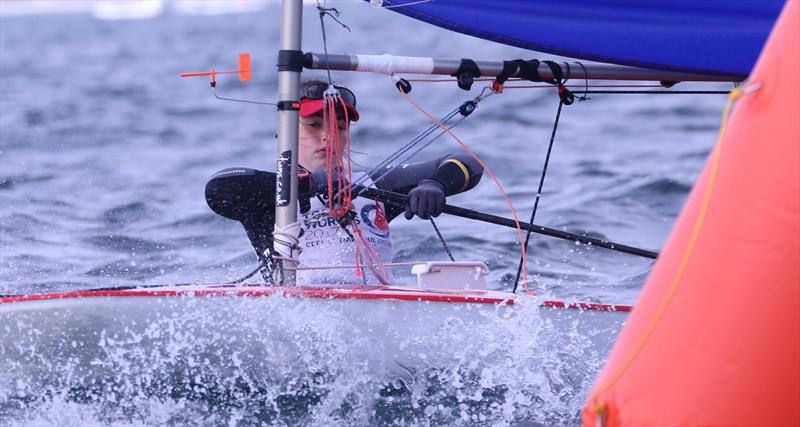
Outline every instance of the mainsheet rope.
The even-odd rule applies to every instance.
[[[388,285],[388,275],[378,255],[362,235],[355,222],[347,219],[352,206],[354,184],[359,187],[355,197],[366,187],[361,185],[368,176],[360,177],[356,184],[352,180],[351,146],[349,139],[349,123],[348,112],[343,100],[334,86],[329,69],[327,69],[329,87],[325,95],[324,121],[327,141],[326,150],[329,213],[346,230],[347,224],[353,228],[353,236],[356,246],[356,276],[365,278],[359,263],[363,253],[372,272],[381,283]],[[449,134],[464,150],[480,164],[495,183],[510,208],[521,244],[521,256],[513,291],[517,289],[521,271],[523,278],[523,287],[529,295],[526,259],[526,253],[531,231],[523,239],[520,223],[512,203],[499,180],[485,163],[443,123],[450,120],[462,107],[457,108],[442,120],[438,120],[419,105],[405,91],[401,91],[405,99],[433,123],[422,135],[406,144],[374,168],[371,172],[376,172],[385,166],[387,170],[374,180],[373,185],[384,178],[394,167],[387,166],[422,141],[437,128],[443,131],[405,158],[411,158],[445,133]],[[551,85],[503,86],[504,82],[517,79],[501,78],[491,79],[470,78],[469,86],[475,81],[493,81],[492,93],[500,92],[504,89],[540,88],[556,86],[559,90],[560,102],[530,221],[533,225],[561,111],[565,101],[562,92],[569,96],[568,104],[572,104],[572,96],[558,73]],[[317,1],[325,56],[328,57],[324,16],[329,16],[350,32],[349,27],[338,20],[339,10],[325,8],[326,2]],[[641,93],[664,94],[691,93],[717,93],[721,92],[694,91],[589,91],[588,75],[584,85],[584,96],[577,98],[582,101],[588,99],[586,95],[590,93]],[[346,123],[344,143],[340,142],[336,110],[337,101],[343,109]],[[455,260],[434,221],[431,217],[431,223],[451,260]],[[414,79],[405,81],[426,82],[452,82],[454,79]],[[345,182],[336,176],[337,190],[334,197],[334,173],[340,174],[345,171],[347,178]],[[654,85],[606,85],[603,87],[663,87]],[[472,104],[473,110],[479,100],[483,98],[483,92]],[[347,151],[347,168],[343,163]],[[376,209],[380,210],[380,202],[376,202]],[[466,113],[453,127],[466,117]],[[558,70],[552,67],[555,76]]]
[[[368,177],[376,176],[373,180],[373,184],[376,184],[384,178],[395,168],[401,164],[409,160],[440,137],[446,133],[443,131],[429,140],[423,143],[424,140],[438,128],[434,123],[426,129],[397,150],[388,156],[374,167],[364,176],[356,180],[352,185],[359,186],[365,182]],[[447,123],[459,112],[459,108],[455,108],[440,120],[443,123]],[[419,144],[423,144],[421,146],[401,160],[397,162],[398,164],[394,166],[389,166],[414,147]],[[461,117],[458,121],[451,126],[451,128],[459,124],[465,117]],[[385,171],[377,175],[383,168]],[[356,191],[357,196],[361,190]]]
[[[427,141],[422,143],[431,133],[439,127],[432,123],[429,127],[403,146],[388,156],[366,174],[355,181],[352,186],[357,187],[356,194],[352,197],[357,197],[363,193],[367,188],[367,186],[362,185],[368,177],[376,177],[372,181],[372,185],[376,185],[396,168],[412,158],[446,133],[442,130],[435,136]],[[433,218],[428,218],[437,236],[450,260],[456,262],[453,255],[443,236]],[[438,121],[443,124],[446,123],[461,111],[460,105]],[[398,159],[416,145],[422,145],[406,156],[395,165],[390,167],[391,163]],[[468,115],[463,115],[449,128],[451,129],[461,123]],[[381,217],[378,212],[381,210],[380,204],[376,204],[376,223]],[[475,105],[486,97],[480,96],[470,101]],[[382,173],[376,176],[381,171]]]
[[[521,245],[523,269],[523,287],[528,294],[533,294],[528,287],[528,281],[526,267],[524,240],[519,220],[514,206],[499,180],[489,167],[457,136],[453,132],[453,131],[445,126],[426,110],[411,98],[409,94],[401,92],[405,99],[420,112],[457,142],[462,148],[468,154],[482,166],[484,170],[491,178],[495,183],[508,205],[517,228],[518,237]]]
[[[328,97],[326,92],[325,113],[326,135],[329,139],[326,146],[329,211],[331,215],[339,221],[349,212],[353,195],[350,163],[349,122],[348,113],[343,101],[334,87],[329,68],[328,71],[329,91],[337,95]],[[522,232],[516,212],[510,199],[499,180],[485,163],[447,127],[411,99],[407,93],[403,93],[404,97],[416,108],[431,120],[435,126],[444,131],[411,154],[408,159],[423,149],[444,133],[449,134],[472,157],[479,163],[493,180],[507,202],[515,222],[521,245],[521,266],[526,267],[525,245],[522,236]],[[367,263],[375,275],[383,284],[388,285],[388,276],[375,251],[363,237],[355,222],[350,222],[356,242],[356,275],[364,274],[358,266],[362,248],[370,262]],[[344,155],[344,147],[340,147],[336,108],[336,101],[340,102],[345,114],[346,134],[345,142],[348,152],[347,180],[345,185],[341,179],[337,179],[337,203],[334,203],[333,184],[334,162],[340,172],[344,166],[341,154],[336,161],[332,158],[335,150],[329,147],[334,146]],[[350,28],[335,18],[339,15],[338,10],[325,8],[326,2],[318,2],[317,7],[319,14],[325,55],[327,60],[327,44],[324,17],[329,16],[350,32]],[[451,260],[453,257],[434,221],[430,220]],[[530,294],[526,268],[523,272],[525,291]],[[472,109],[483,97],[483,93],[472,103]],[[376,179],[379,180],[386,176],[388,170]],[[377,265],[382,274],[375,270],[374,265]],[[417,143],[409,145],[405,152]],[[452,112],[447,121],[456,113]],[[460,107],[454,111],[462,111]],[[561,81],[556,82],[563,86]]]
[[[548,167],[551,154],[562,109],[564,103],[560,98],[559,100],[556,117],[555,118],[551,135],[539,183],[529,224],[533,226],[541,195],[543,190],[543,186]],[[520,261],[514,282],[514,286],[512,292],[515,293],[517,289],[520,275],[523,267],[523,261],[521,258]],[[524,244],[525,252],[527,250],[531,234],[531,230],[530,227],[527,231]]]
[[[632,91],[624,90],[590,91],[588,87],[599,88],[664,88],[664,85],[589,85],[587,77],[584,84],[580,86],[572,85],[567,87],[563,81],[556,79],[555,84],[561,94],[562,90],[569,93],[568,88],[582,88],[583,96],[578,98],[581,102],[589,99],[587,94],[729,94],[729,91],[672,91],[662,90],[658,91],[648,90],[638,90]],[[530,224],[534,223],[535,217],[540,199],[546,174],[563,105],[565,105],[564,98],[560,97],[558,108],[537,192],[531,216]],[[492,88],[499,92],[505,89],[552,88],[553,84],[541,85],[525,85],[507,86],[503,84],[506,80],[523,81],[527,79],[502,79],[484,79],[476,78],[472,81],[492,81],[492,85],[499,85]],[[520,274],[525,272],[523,268],[531,233],[529,228],[523,243],[522,254],[514,282],[513,292],[515,292],[518,286]],[[455,79],[444,78],[446,79],[402,79],[407,82],[450,83]],[[437,233],[450,254],[437,228]],[[405,91],[403,92],[407,99],[411,100]],[[419,105],[413,103],[419,110]],[[425,114],[430,118],[430,114]]]
[[[433,218],[434,217],[430,217],[429,220],[434,230],[443,246],[443,247],[451,261],[455,263],[455,260],[449,248]]]

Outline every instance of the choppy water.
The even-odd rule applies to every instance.
[[[277,88],[274,64],[278,39],[278,5],[270,5],[260,13],[219,16],[183,16],[170,13],[150,20],[103,21],[86,14],[47,16],[2,17],[0,39],[0,294],[17,294],[98,287],[185,282],[224,282],[252,270],[255,258],[239,225],[214,215],[205,204],[202,191],[208,175],[224,167],[237,166],[273,169],[274,160],[275,110],[213,100],[203,79],[178,79],[178,72],[236,67],[236,52],[247,51],[253,55],[254,80],[243,84],[232,78],[220,81],[222,95],[272,101]],[[654,250],[660,249],[713,143],[724,98],[717,96],[598,95],[564,108],[536,222]],[[510,90],[486,100],[456,131],[498,175],[524,219],[529,216],[557,105],[554,90]],[[529,271],[534,291],[568,299],[633,303],[653,263],[648,260],[535,235],[531,241]],[[521,50],[439,30],[359,2],[336,3],[352,33],[328,23],[329,51],[344,53],[389,53],[413,56],[496,58],[545,57]],[[352,130],[359,163],[368,166],[427,126],[427,121],[399,96],[387,76],[333,73],[335,80],[356,90],[362,119]],[[437,221],[457,260],[483,260],[492,267],[492,287],[505,288],[516,271],[519,247],[514,230],[444,216]],[[575,375],[577,383],[567,396],[514,416],[477,419],[465,423],[531,420],[544,423],[572,422],[604,355],[569,363],[554,351],[544,359],[560,364],[550,384],[566,381],[564,375]],[[428,223],[398,219],[392,224],[398,261],[447,258]],[[416,84],[412,96],[439,117],[479,91],[467,94],[451,84]],[[449,199],[450,203],[505,216],[510,214],[494,184],[487,178],[473,191]],[[305,10],[304,50],[322,51],[319,24],[312,9]],[[460,150],[454,142],[442,137],[423,157]],[[377,412],[402,423],[402,407]],[[144,416],[126,422],[154,424],[170,420]],[[376,390],[352,386],[352,396],[362,397]],[[177,409],[170,399],[147,403]],[[63,411],[52,400],[48,411]],[[247,417],[224,419],[247,424]],[[98,422],[124,422],[111,416]]]

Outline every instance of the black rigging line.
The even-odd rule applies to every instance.
[[[249,273],[235,280],[223,283],[189,283],[167,284],[141,285],[129,286],[113,287],[93,288],[85,291],[113,291],[130,290],[154,288],[169,286],[170,287],[201,286],[219,286],[240,284],[260,272],[264,268],[266,267],[267,261],[263,260],[259,263],[258,267]]]
[[[256,269],[244,276],[238,279],[229,282],[229,284],[238,284],[243,282],[252,277],[258,273],[264,268],[268,268],[267,263],[268,265],[268,261],[264,260],[262,260],[259,264]]]
[[[590,99],[588,96],[589,86],[589,81],[588,72],[586,68],[582,62],[575,62],[579,65],[580,65],[583,70],[584,74],[584,81],[585,85],[584,92],[583,96],[578,97],[578,100],[582,102],[582,101],[586,101]]]
[[[543,169],[541,174],[538,189],[535,198],[534,205],[529,223],[532,227],[534,221],[542,191],[545,178],[554,142],[562,108],[564,104],[562,100],[560,100],[558,106],[557,112],[552,131],[544,163]],[[521,255],[512,293],[515,293],[517,289],[524,262],[523,256]],[[523,253],[527,254],[529,242],[531,234],[531,229],[528,228],[524,244],[525,251]]]
[[[324,22],[324,18],[326,15],[330,17],[349,32],[352,30],[338,19],[337,19],[341,12],[334,8],[325,8],[324,5],[318,2],[317,7],[319,14],[323,43],[324,52],[326,63],[329,63],[328,56],[326,32]],[[326,68],[329,85],[333,85],[330,68]]]
[[[451,252],[438,227],[434,221],[433,217],[430,217],[429,220],[435,231],[438,237],[450,259],[452,262],[456,262]]]

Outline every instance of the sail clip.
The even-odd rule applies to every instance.
[[[460,88],[466,91],[470,90],[474,82],[474,79],[481,76],[480,70],[474,60],[463,58],[457,70],[451,75],[457,78],[457,83]]]

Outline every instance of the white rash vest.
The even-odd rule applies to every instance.
[[[311,198],[311,209],[305,214],[298,214],[303,232],[298,243],[301,249],[299,258],[301,267],[342,265],[356,265],[356,244],[331,216],[327,214],[327,206],[315,198]],[[361,232],[363,237],[373,248],[383,263],[392,263],[393,253],[391,239],[385,207],[382,203],[360,197],[353,200],[356,216],[353,220]],[[344,268],[340,269],[302,270],[297,272],[297,283],[305,285],[324,284],[364,284],[364,279],[356,276],[355,268]],[[367,259],[363,254],[359,261],[367,284],[372,285],[380,285],[380,283],[363,261]],[[371,181],[367,178],[366,186],[372,185]],[[354,173],[353,180],[360,179]],[[347,227],[352,232],[353,227]],[[379,219],[378,214],[384,217]]]

